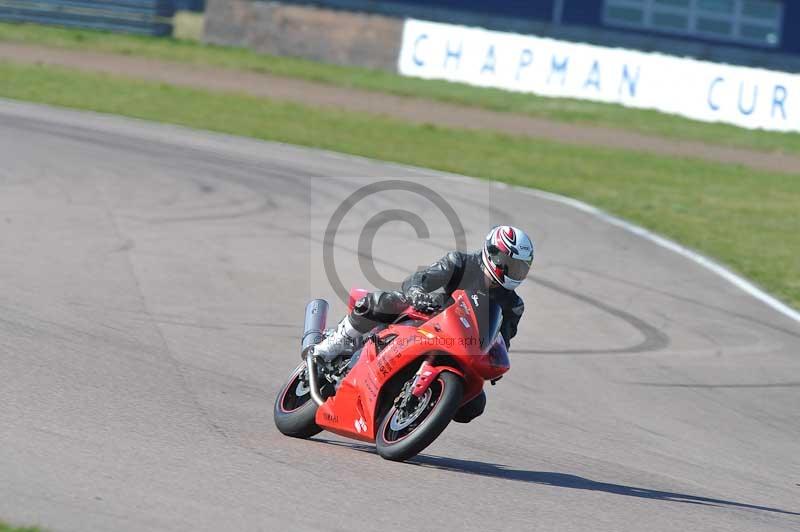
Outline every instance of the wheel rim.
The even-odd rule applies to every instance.
[[[414,407],[407,411],[402,410],[396,407],[392,408],[388,421],[384,425],[384,429],[382,432],[382,438],[387,443],[394,443],[404,439],[413,433],[417,428],[421,426],[424,422],[435,409],[444,391],[444,381],[439,378],[432,383]]]
[[[390,420],[389,426],[390,430],[398,432],[408,427],[421,416],[430,402],[432,395],[430,387],[420,399],[416,407],[409,412],[404,410],[396,409]]]
[[[310,392],[310,388],[302,379],[298,379],[298,381],[294,391],[295,395],[299,397],[307,396]]]
[[[310,393],[310,389],[307,384],[302,378],[306,366],[301,365],[295,372],[284,389],[280,404],[280,409],[285,413],[290,413],[304,406],[311,398]]]

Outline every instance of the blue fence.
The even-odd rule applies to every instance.
[[[463,13],[492,18],[497,17],[517,18],[527,20],[543,20],[548,21],[552,19],[554,0],[540,0],[536,2],[517,0],[495,0],[491,2],[483,0],[319,0],[279,0],[283,4],[300,4],[351,11],[357,11],[430,20]]]
[[[0,0],[0,20],[20,22],[27,22],[84,28],[162,36],[172,35],[172,20],[175,10],[175,0]]]
[[[181,11],[189,11],[200,12],[204,11],[206,2],[205,0],[174,0],[176,10]]]
[[[282,3],[377,14],[402,18],[411,18],[472,26],[478,26],[491,29],[524,33],[536,33],[542,25],[552,20],[554,11],[554,0],[525,1],[521,0],[497,0],[490,2],[483,0],[288,0],[278,0]],[[591,0],[598,3],[604,0]],[[266,2],[273,0],[256,0]],[[584,2],[588,0],[572,0]]]
[[[462,12],[499,17],[518,17],[528,19],[551,20],[553,13],[554,0],[527,1],[523,0],[496,0],[489,2],[482,0],[391,0],[387,1],[367,0],[279,0],[283,3],[290,3],[312,5],[329,8],[407,16],[414,18],[429,18],[430,13],[443,12]]]

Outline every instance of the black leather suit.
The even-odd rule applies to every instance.
[[[373,292],[357,302],[350,316],[350,321],[356,329],[363,333],[368,332],[378,324],[393,322],[409,304],[405,294],[413,287],[419,287],[426,292],[442,291],[448,299],[455,290],[482,291],[501,307],[503,316],[501,332],[508,346],[517,332],[517,327],[524,310],[523,300],[514,292],[501,287],[485,288],[484,274],[481,265],[481,252],[467,253],[453,251],[428,267],[409,276],[402,284],[402,291],[379,291]]]

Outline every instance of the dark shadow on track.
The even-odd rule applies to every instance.
[[[725,508],[736,508],[763,511],[787,515],[800,516],[800,513],[775,508],[691,495],[596,481],[575,475],[553,472],[521,470],[499,464],[426,455],[420,455],[406,462],[411,465],[439,470],[556,487],[601,492],[618,495],[664,501]],[[348,447],[358,451],[376,454],[374,447],[365,444],[336,441],[319,438],[314,440],[329,444]]]
[[[604,492],[619,495],[650,499],[720,507],[752,509],[782,514],[800,516],[800,513],[774,508],[711,498],[596,481],[575,475],[553,472],[519,470],[498,464],[422,455],[415,458],[410,462],[421,466],[443,470],[545,485],[557,487]]]
[[[800,382],[757,383],[741,384],[710,384],[688,383],[659,383],[637,382],[628,382],[627,384],[631,384],[639,386],[674,388],[686,388],[709,389],[739,389],[752,388],[756,389],[773,388],[795,388],[800,387]]]

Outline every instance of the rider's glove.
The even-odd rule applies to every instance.
[[[406,292],[406,296],[409,302],[414,309],[421,312],[434,312],[440,310],[444,304],[444,294],[440,293],[430,293],[426,292],[420,287],[412,287]]]

